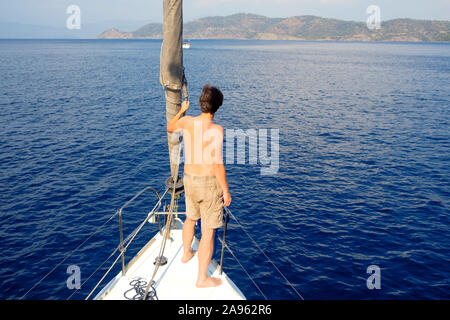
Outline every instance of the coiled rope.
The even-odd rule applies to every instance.
[[[129,283],[131,287],[129,290],[125,291],[124,296],[127,300],[142,300],[146,294],[144,289],[147,287],[147,283],[145,280],[141,280],[137,279],[138,280],[133,280]],[[155,288],[154,287],[155,282],[151,282],[150,287],[153,289],[147,293],[147,299],[154,300],[158,300],[158,299]],[[132,291],[133,290],[135,291],[135,295],[131,297],[129,297],[128,293]]]

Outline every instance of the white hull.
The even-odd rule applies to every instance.
[[[208,275],[214,276],[222,279],[222,285],[212,288],[196,288],[195,284],[197,276],[198,266],[197,254],[191,260],[185,264],[180,261],[183,253],[182,240],[182,224],[181,220],[177,219],[177,228],[171,230],[170,239],[167,240],[164,255],[168,260],[167,264],[160,266],[158,271],[154,279],[155,283],[156,295],[159,300],[244,300],[245,296],[243,294],[225,273],[219,274],[219,267],[216,261],[212,260],[209,266]],[[132,261],[128,264],[126,274],[123,276],[121,272],[113,279],[96,295],[95,300],[122,300],[131,299],[136,295],[136,291],[130,283],[134,280],[140,280],[148,282],[152,277],[155,266],[154,262],[159,253],[163,238],[159,231],[141,250]],[[199,240],[194,237],[193,246],[194,251],[198,248]]]

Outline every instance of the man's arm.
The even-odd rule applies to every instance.
[[[177,114],[167,125],[167,132],[171,133],[174,132],[183,128],[182,124],[182,119],[180,120],[181,115],[185,113],[188,110],[189,106],[189,101],[184,101],[181,106],[180,110]]]
[[[216,164],[215,171],[215,175],[218,181],[222,188],[223,192],[223,202],[224,200],[223,206],[229,206],[231,202],[231,197],[228,186],[224,164]]]
[[[223,206],[229,206],[231,202],[231,196],[230,194],[226,177],[226,173],[225,168],[223,162],[222,150],[223,140],[223,128],[219,126],[218,125],[219,131],[219,144],[215,150],[216,153],[217,151],[216,158],[215,171],[215,175],[218,181],[222,188],[223,192],[224,203]]]

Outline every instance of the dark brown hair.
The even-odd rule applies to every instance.
[[[223,101],[223,95],[221,91],[217,88],[208,84],[205,84],[202,89],[202,93],[200,97],[200,103],[201,111],[204,113],[209,113],[214,114],[219,108],[222,105]]]

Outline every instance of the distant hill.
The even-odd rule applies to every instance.
[[[113,27],[123,29],[135,29],[146,22],[115,20],[103,21],[92,23],[85,22],[83,21],[80,30],[71,30],[67,29],[65,22],[61,25],[55,26],[37,25],[7,21],[0,21],[0,39],[88,39],[97,37],[98,34],[104,30]]]
[[[190,22],[184,23],[184,38],[189,39],[252,39],[275,40],[331,40],[354,41],[450,41],[450,21],[438,21],[403,19],[397,19],[382,22],[381,29],[372,31],[368,29],[365,22],[344,21],[313,16],[298,16],[287,18],[270,18],[258,15],[241,13],[228,16],[207,17]],[[115,39],[147,39],[163,38],[162,25],[153,23],[144,26],[133,32],[122,32],[116,29],[111,29],[102,33],[98,38]]]

